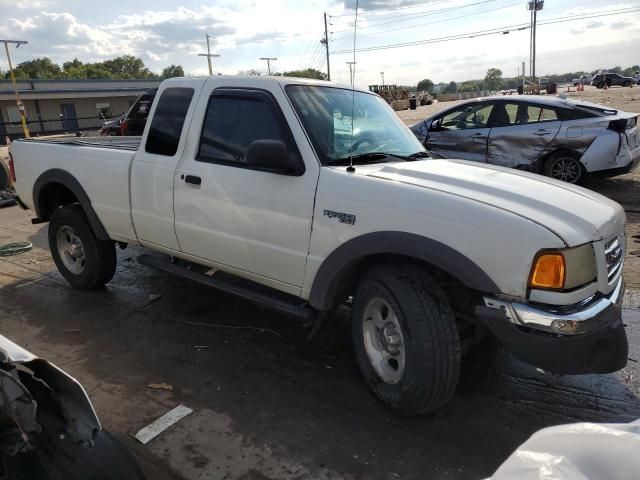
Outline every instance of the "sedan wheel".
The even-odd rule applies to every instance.
[[[583,168],[579,160],[572,156],[564,154],[549,159],[545,169],[546,176],[569,183],[576,184],[581,181],[583,174]]]

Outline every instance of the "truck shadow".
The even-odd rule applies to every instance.
[[[396,417],[374,400],[361,380],[351,347],[348,312],[338,311],[313,343],[304,341],[309,329],[297,321],[191,283],[134,264],[136,250],[119,252],[118,276],[103,291],[79,292],[60,282],[46,278],[37,282],[17,281],[0,289],[2,333],[74,374],[90,392],[105,426],[122,435],[134,433],[156,416],[179,403],[224,414],[232,420],[233,431],[271,448],[279,455],[301,460],[312,473],[328,467],[345,478],[418,478],[443,477],[478,479],[489,476],[509,454],[535,431],[546,426],[579,421],[620,422],[640,418],[637,363],[613,375],[569,377],[552,377],[520,362],[489,341],[477,346],[463,361],[460,385],[452,402],[435,415],[409,418]],[[640,315],[626,319],[635,345],[640,334]],[[171,393],[147,389],[147,383],[163,382],[173,386]],[[213,448],[225,438],[211,438]]]

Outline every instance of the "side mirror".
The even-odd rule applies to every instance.
[[[431,130],[435,131],[441,128],[442,124],[442,119],[435,119],[431,124],[429,128],[429,130]]]
[[[278,140],[264,139],[260,139],[252,142],[248,147],[245,156],[247,166],[276,173],[295,175],[300,175],[304,172],[304,168],[300,162],[294,165],[290,162],[288,150],[284,142]]]

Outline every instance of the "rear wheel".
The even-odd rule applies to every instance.
[[[584,179],[585,175],[585,170],[577,155],[569,152],[558,152],[551,155],[544,164],[543,171],[545,175],[568,183],[577,184],[581,183]]]
[[[630,82],[632,81],[626,81],[623,83],[623,87],[630,87],[632,83]]]
[[[599,89],[603,89],[605,85],[605,83],[603,82],[599,82],[596,84],[596,88]]]
[[[48,236],[50,249],[55,263],[62,276],[75,288],[86,290],[99,287],[110,281],[115,273],[117,261],[114,242],[97,239],[84,213],[79,205],[69,205],[60,208],[55,211],[50,220]]]
[[[453,395],[458,381],[460,361],[460,341],[454,315],[446,297],[438,285],[424,270],[409,264],[392,266],[386,265],[373,268],[364,274],[354,297],[352,315],[352,333],[358,364],[366,382],[375,396],[399,414],[410,415],[433,412],[448,402]]]

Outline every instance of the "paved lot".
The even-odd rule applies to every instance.
[[[323,335],[311,346],[303,341],[307,330],[296,321],[136,264],[137,248],[119,251],[118,274],[105,290],[93,292],[74,292],[54,269],[46,244],[46,225],[32,226],[29,213],[13,207],[0,210],[0,244],[18,240],[31,240],[36,247],[29,253],[0,260],[0,326],[2,333],[67,370],[85,385],[106,428],[112,431],[133,450],[151,479],[299,479],[312,478],[383,479],[412,478],[477,479],[489,476],[508,455],[533,432],[545,426],[576,421],[628,421],[640,417],[640,319],[637,291],[628,292],[624,316],[631,342],[629,366],[619,373],[604,376],[558,377],[543,374],[515,360],[498,347],[487,343],[465,358],[460,386],[452,403],[434,417],[398,418],[390,414],[371,397],[361,379],[351,351],[346,314],[337,314]],[[139,429],[181,402],[196,412],[146,446],[139,445],[131,436]],[[172,384],[174,391],[152,390],[146,385],[161,382]]]

